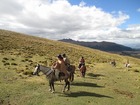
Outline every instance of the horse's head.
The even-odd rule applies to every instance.
[[[40,69],[40,65],[38,63],[37,66],[36,66],[34,71],[33,74],[34,75],[35,75],[39,76]]]

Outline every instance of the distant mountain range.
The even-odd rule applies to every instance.
[[[114,52],[128,51],[133,51],[135,50],[131,48],[126,46],[114,43],[110,42],[104,42],[106,41],[100,42],[89,42],[81,41],[77,41],[70,39],[63,39],[59,40],[59,41],[71,43],[83,46],[91,48],[100,50],[105,51],[109,51],[107,52],[114,51],[112,52],[116,51]]]

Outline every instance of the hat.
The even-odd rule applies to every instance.
[[[60,59],[63,59],[62,55],[60,53],[57,57]]]
[[[66,57],[66,54],[61,55],[64,57]]]

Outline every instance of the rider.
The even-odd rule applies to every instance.
[[[66,54],[61,55],[63,56],[63,59],[68,71],[69,71],[70,67],[70,61],[66,55]]]
[[[125,65],[125,67],[129,67],[130,65],[129,61],[128,59]]]
[[[62,55],[59,55],[57,56],[58,60],[54,66],[52,67],[55,69],[59,70],[60,71],[59,75],[59,79],[61,75],[64,75],[66,78],[68,76],[68,72],[67,72],[65,63],[63,59]]]
[[[82,65],[85,65],[85,60],[83,56],[82,57],[81,59],[80,59],[78,68],[81,68]]]

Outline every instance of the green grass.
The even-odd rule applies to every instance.
[[[13,105],[13,104],[20,105],[51,105],[55,105],[59,104],[64,105],[70,105],[74,104],[81,105],[89,104],[102,105],[109,105],[107,104],[119,105],[123,104],[130,105],[138,105],[140,96],[139,94],[140,84],[140,74],[132,71],[127,71],[126,68],[115,68],[108,64],[99,63],[92,69],[94,70],[87,71],[86,77],[84,78],[79,77],[79,71],[76,72],[75,76],[75,80],[71,85],[71,92],[61,93],[61,92],[64,82],[56,82],[55,85],[56,93],[52,94],[47,90],[49,89],[48,82],[44,75],[38,76],[29,77],[23,75],[22,77],[20,76],[16,73],[12,71],[8,70],[5,69],[4,71],[0,70],[1,81],[0,88],[1,102],[5,105],[9,103]]]
[[[126,56],[122,56],[115,54],[108,53],[79,46],[56,41],[53,41],[41,38],[25,35],[8,31],[0,30],[0,105],[59,105],[57,104],[64,105],[139,105],[140,101],[140,60],[138,59]],[[56,82],[55,85],[56,92],[53,94],[48,91],[49,87],[48,82],[45,77],[41,72],[39,76],[33,76],[31,75],[33,71],[36,64],[39,63],[44,65],[49,66],[56,60],[56,55],[60,53],[66,53],[70,59],[71,63],[77,67],[79,58],[83,55],[86,59],[87,71],[85,78],[81,78],[78,70],[76,67],[75,79],[73,83],[71,83],[71,92],[61,93],[64,82]],[[124,62],[129,59],[132,68],[124,68]],[[112,67],[109,63],[112,59],[116,59],[117,67]]]

